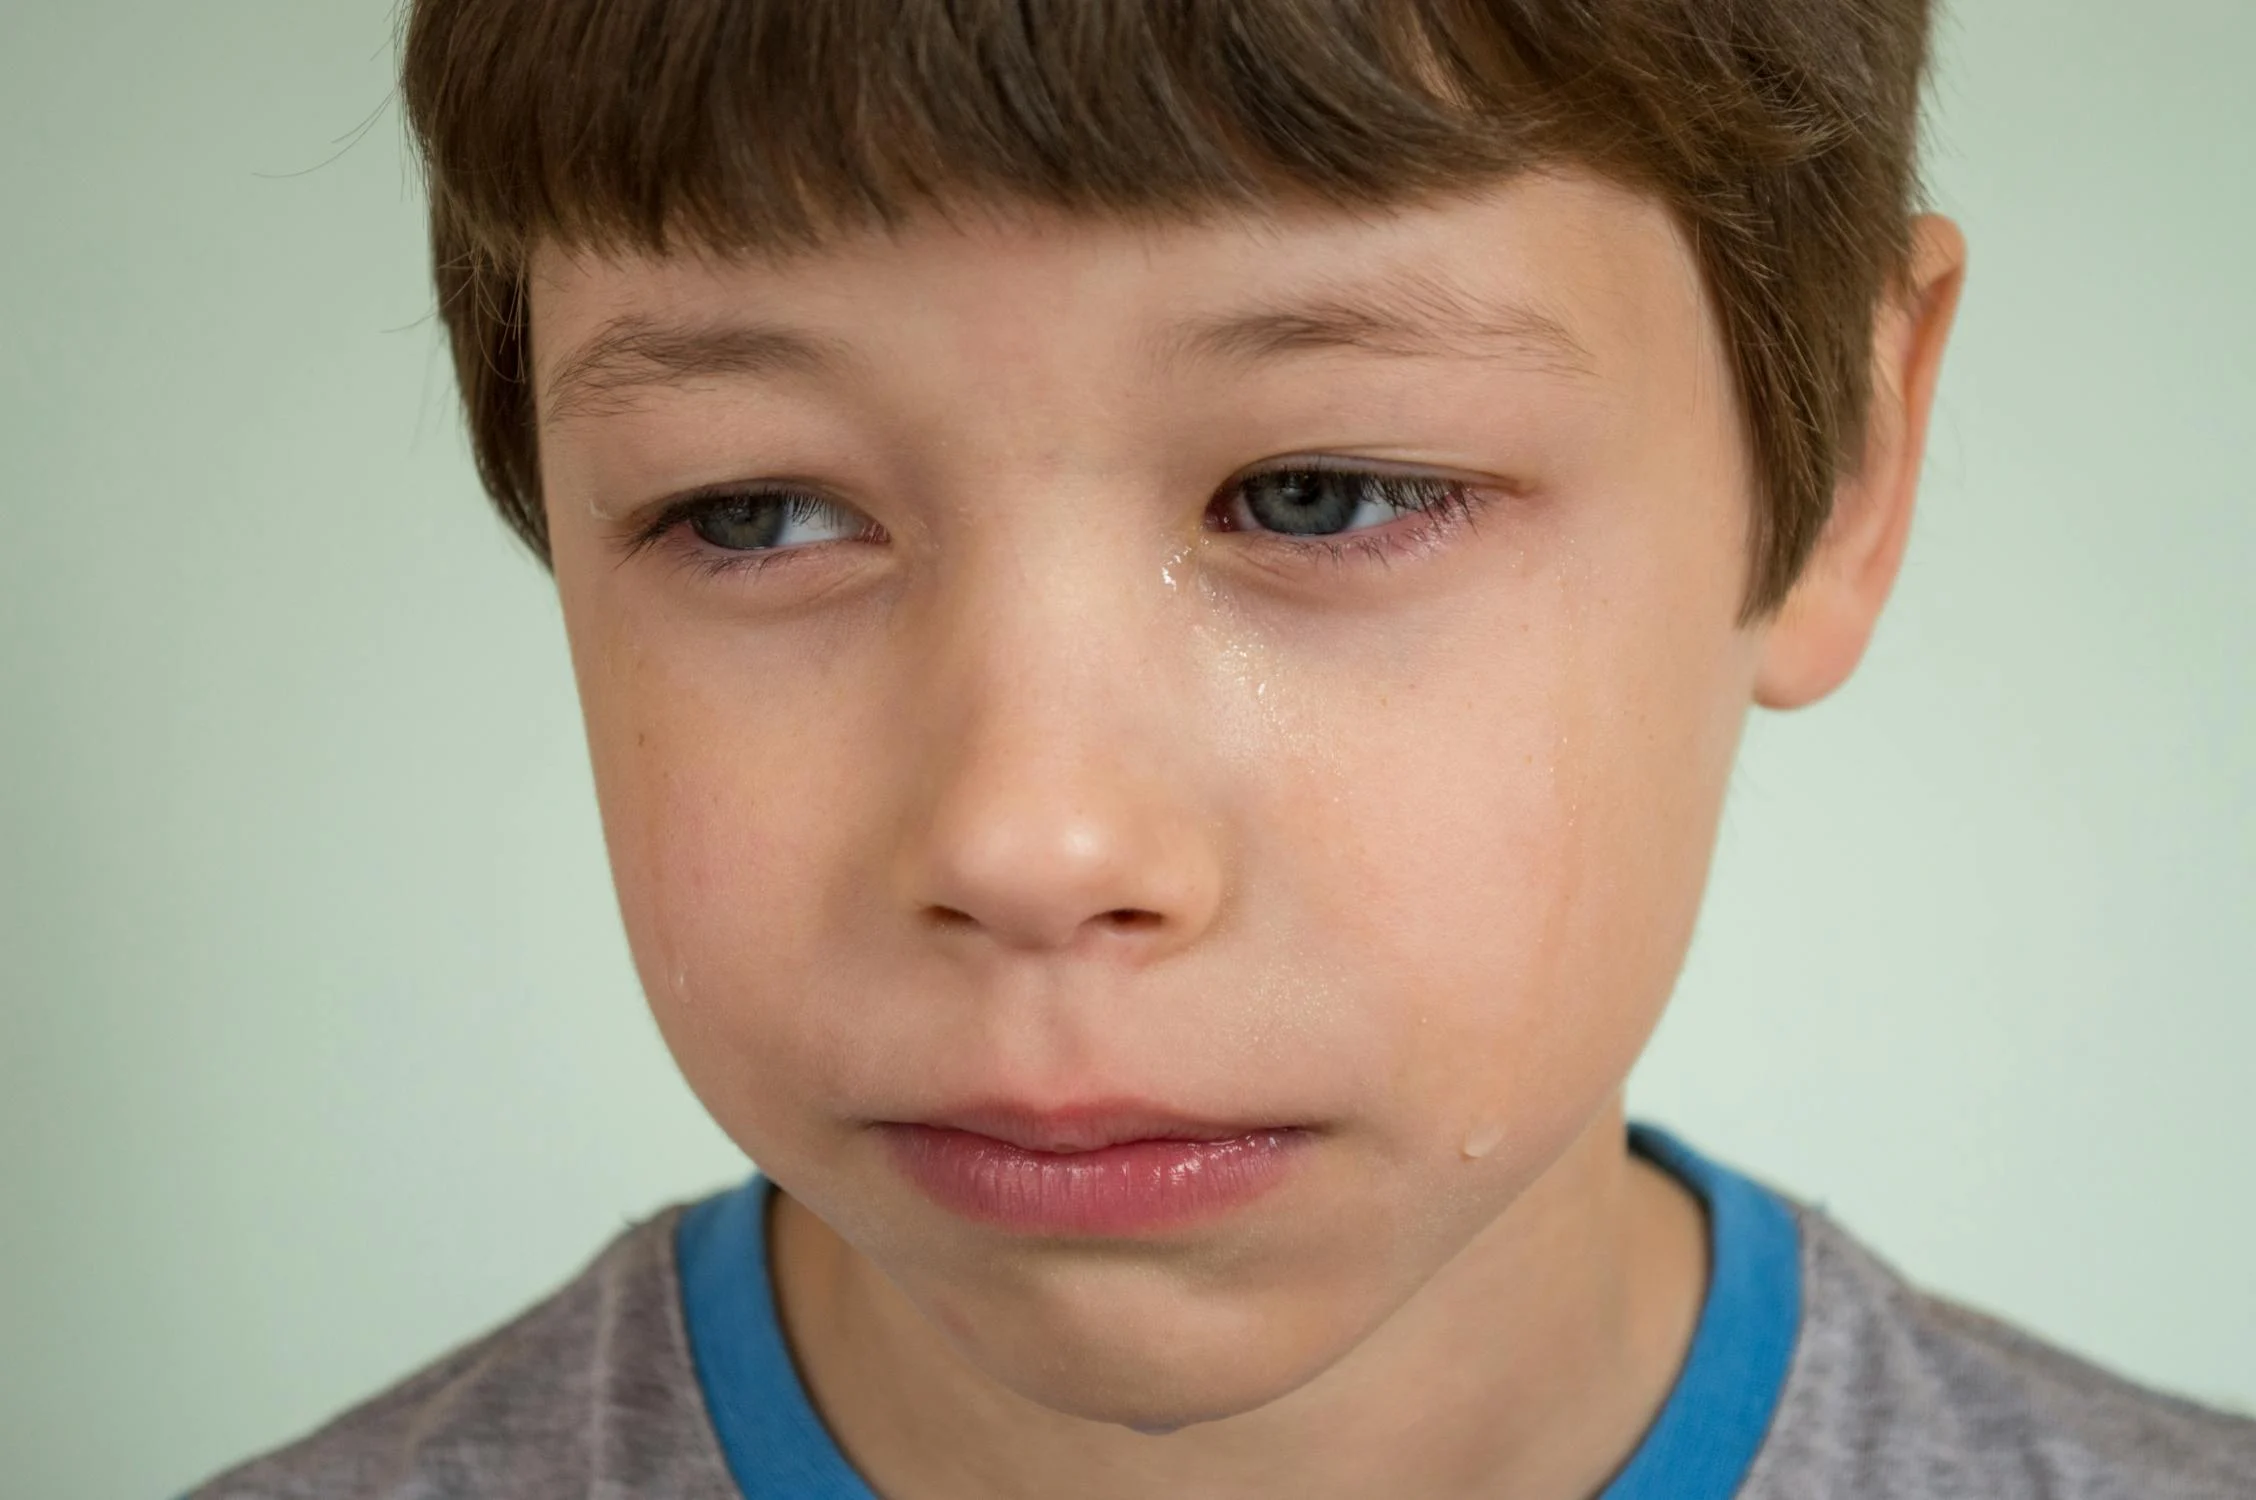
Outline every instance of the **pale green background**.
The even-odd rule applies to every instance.
[[[310,1423],[534,1297],[631,1217],[742,1170],[675,1077],[641,1009],[612,906],[552,596],[477,495],[428,307],[418,198],[388,98],[389,0],[5,0],[0,10],[0,1387],[0,1491],[47,1500],[162,1494]],[[1831,705],[1754,727],[1683,994],[1635,1088],[1639,1109],[1833,1209],[1913,1273],[2150,1380],[2227,1404],[2256,1405],[2256,1193],[2244,1143],[2256,1054],[2256,692],[2249,604],[2256,573],[2255,7],[2246,0],[1965,0],[1945,33],[1935,184],[1972,233],[1977,272],[1944,393],[1927,506],[1897,605],[1860,680]]]

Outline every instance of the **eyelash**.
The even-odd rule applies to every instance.
[[[1246,485],[1261,479],[1343,477],[1361,480],[1369,494],[1403,514],[1420,516],[1419,524],[1406,528],[1395,523],[1326,535],[1225,527],[1225,533],[1255,538],[1258,546],[1309,561],[1325,560],[1338,567],[1361,557],[1385,566],[1398,557],[1430,550],[1461,528],[1471,529],[1496,495],[1493,490],[1461,480],[1336,463],[1301,462],[1257,470],[1236,477],[1209,506],[1233,500]],[[707,576],[752,575],[820,549],[821,543],[762,549],[723,549],[684,534],[698,517],[747,500],[783,502],[788,520],[803,521],[847,508],[808,491],[783,485],[749,484],[701,490],[672,501],[630,538],[626,551],[629,558],[668,540],[679,540],[682,559]]]
[[[1368,498],[1376,499],[1397,511],[1397,517],[1379,526],[1331,534],[1298,534],[1278,531],[1229,529],[1231,534],[1253,537],[1257,546],[1297,561],[1323,559],[1338,567],[1359,558],[1387,566],[1396,558],[1432,550],[1462,528],[1470,529],[1498,492],[1463,480],[1339,463],[1306,462],[1273,466],[1238,476],[1216,500],[1233,499],[1245,486],[1262,479],[1346,478],[1360,481]],[[1417,522],[1408,526],[1398,524],[1403,516],[1417,516]]]
[[[707,576],[754,575],[772,566],[795,561],[821,544],[744,550],[718,548],[686,533],[700,516],[716,512],[726,505],[765,501],[781,502],[789,521],[802,522],[847,508],[801,488],[774,484],[724,485],[697,491],[669,503],[629,539],[625,555],[629,559],[665,542],[678,542],[680,559]]]

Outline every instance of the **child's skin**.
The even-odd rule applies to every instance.
[[[992,208],[779,261],[537,256],[531,306],[548,519],[625,922],[660,1027],[707,1109],[779,1184],[775,1268],[793,1349],[841,1444],[885,1496],[1587,1496],[1627,1454],[1674,1380],[1702,1299],[1705,1248],[1698,1206],[1621,1146],[1621,1085],[1673,986],[1690,934],[1745,710],[1814,701],[1855,666],[1898,567],[1965,250],[1947,221],[1922,219],[1909,283],[1879,312],[1873,423],[1822,547],[1782,612],[1744,624],[1752,477],[1725,352],[1682,235],[1650,200],[1565,171],[1390,215],[1302,207],[1157,227]],[[1304,1131],[1276,1188],[1217,1217],[1112,1237],[1022,1234],[950,1213],[903,1176],[880,1126],[1003,1101],[1037,1113],[1126,1098],[1235,1127]],[[1381,557],[1249,528],[1231,482],[1283,458],[1466,480],[1472,524],[1371,506]],[[672,498],[713,483],[781,479],[835,500],[751,570],[683,524],[638,550],[633,540]],[[792,330],[805,342],[753,338],[594,340],[629,319],[694,330]]]

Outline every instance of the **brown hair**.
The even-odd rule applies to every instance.
[[[1160,215],[1275,201],[1289,193],[1366,206],[1475,185],[1540,163],[1576,161],[1661,198],[1685,226],[1732,352],[1759,486],[1751,526],[1750,617],[1781,601],[1827,520],[1837,479],[1863,442],[1873,311],[1907,255],[1931,0],[414,0],[406,27],[402,92],[428,174],[436,280],[482,479],[503,515],[536,553],[547,557],[526,335],[525,260],[543,239],[595,249],[792,251],[950,199],[999,197],[1109,214]]]

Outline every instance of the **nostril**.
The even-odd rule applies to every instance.
[[[1091,921],[1118,931],[1138,931],[1162,925],[1165,920],[1161,913],[1139,908],[1118,908],[1097,914]],[[962,909],[935,903],[925,908],[927,918],[935,927],[945,930],[976,928],[982,925],[978,918]]]

